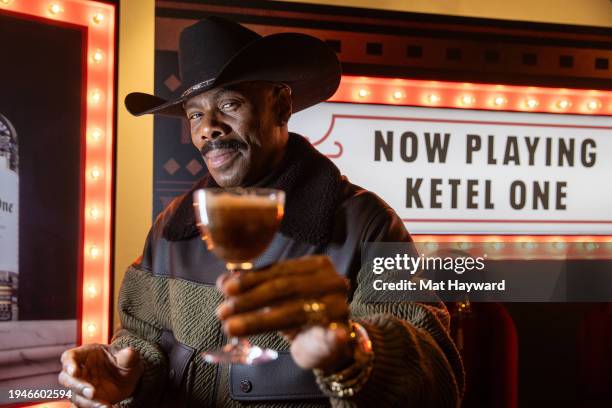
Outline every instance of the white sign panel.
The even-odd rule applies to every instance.
[[[291,131],[304,135],[323,153],[329,156],[352,182],[377,193],[398,213],[411,233],[488,234],[612,234],[612,117],[424,108],[397,106],[336,103],[323,103],[293,116],[290,123]]]

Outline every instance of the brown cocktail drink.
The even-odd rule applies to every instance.
[[[249,196],[217,195],[207,206],[208,226],[199,226],[204,229],[203,234],[208,242],[209,248],[220,258],[232,264],[242,264],[250,261],[257,257],[266,249],[278,229],[282,216],[282,210],[275,201],[271,201],[265,197],[255,196]]]
[[[234,274],[253,269],[253,261],[263,253],[272,240],[279,227],[284,211],[284,192],[279,190],[256,188],[242,188],[224,189],[196,189],[193,201],[198,226],[209,250],[226,263],[226,268]],[[227,344],[218,350],[201,353],[207,363],[220,363],[257,364],[277,359],[278,353],[274,350],[261,348],[250,344],[247,339],[231,338]]]

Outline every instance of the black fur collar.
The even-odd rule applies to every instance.
[[[295,134],[290,134],[286,152],[282,163],[278,170],[257,186],[284,190],[286,194],[285,214],[280,227],[281,233],[298,241],[315,245],[329,242],[340,191],[341,176],[337,167],[326,157],[320,153],[302,136]],[[211,176],[207,175],[195,184],[189,192],[177,198],[167,210],[171,212],[164,228],[164,237],[171,242],[191,238],[199,234],[195,221],[192,197],[194,189],[217,186]]]

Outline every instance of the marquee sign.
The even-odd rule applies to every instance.
[[[530,90],[527,101],[535,101],[532,109],[511,92],[504,94],[492,86],[488,94],[457,90],[455,95],[449,95],[449,90],[433,92],[424,85],[418,89],[403,90],[396,85],[376,100],[373,88],[371,84],[357,89],[351,101],[367,103],[323,103],[292,117],[291,129],[308,137],[315,146],[330,157],[353,182],[377,193],[395,209],[413,234],[451,234],[612,235],[612,190],[604,188],[612,171],[612,164],[607,158],[612,157],[612,116],[594,115],[588,107],[606,110],[610,101],[608,93],[588,94],[561,95],[556,102],[547,94],[551,90]],[[415,104],[427,106],[422,97],[428,91],[425,101],[434,99],[437,106],[445,106],[443,98],[453,102],[450,106],[467,108],[478,107],[487,109],[451,109],[400,105],[398,98],[411,96]],[[560,100],[574,113],[592,113],[588,115],[539,113],[559,110]],[[505,109],[494,109],[485,103],[496,100],[507,104]],[[347,90],[341,88],[333,99],[340,100]],[[537,111],[537,113],[513,112],[508,110]],[[555,109],[545,108],[552,103]]]

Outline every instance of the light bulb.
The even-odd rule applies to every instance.
[[[101,91],[96,89],[97,90],[93,90],[90,94],[90,99],[92,103],[97,104],[101,101],[102,97],[102,95]]]
[[[14,0],[0,0],[0,4],[4,5],[8,5],[7,6],[13,3]]]
[[[567,99],[564,98],[557,101],[557,107],[560,109],[564,110],[570,107],[571,106],[571,102]]]
[[[48,9],[51,14],[56,15],[64,11],[64,10],[60,4],[56,3],[52,3],[51,5],[50,3],[49,9]]]
[[[90,172],[90,175],[93,180],[98,179],[101,175],[102,174],[100,169],[97,167],[93,167]]]
[[[104,22],[105,18],[104,14],[100,13],[96,13],[92,18],[92,22],[96,24],[100,24]]]
[[[494,105],[499,107],[502,106],[506,105],[507,101],[508,100],[504,97],[502,96],[498,96],[494,98]]]
[[[587,108],[592,111],[597,110],[601,107],[601,103],[597,100],[590,100],[587,104]]]
[[[490,247],[495,250],[502,250],[500,249],[504,248],[504,244],[500,242],[494,242],[489,244]]]
[[[102,51],[103,50],[98,49],[94,51],[94,52],[92,55],[92,59],[94,63],[99,63],[103,61],[104,55]]]
[[[538,103],[537,99],[533,98],[530,97],[525,100],[525,104],[527,108],[532,109],[536,108],[537,107],[539,103]]]
[[[95,297],[97,294],[97,290],[95,285],[91,284],[87,287],[87,292],[90,298],[91,297]]]
[[[523,244],[523,247],[528,250],[532,250],[536,248],[537,248],[538,245],[536,243],[532,242],[527,242]]]
[[[432,242],[430,242],[426,244],[427,249],[432,251],[437,250],[439,246],[438,243]]]
[[[427,98],[428,102],[433,104],[439,102],[441,99],[439,95],[434,93],[432,93],[428,95]]]
[[[398,90],[393,92],[393,98],[397,100],[400,99],[404,98],[404,93],[401,91]]]
[[[99,218],[100,214],[100,210],[96,207],[92,207],[90,210],[90,214],[91,218],[95,220]]]
[[[471,95],[463,95],[460,100],[462,105],[466,105],[467,106],[471,105],[475,102],[475,98]]]
[[[89,323],[87,326],[87,330],[90,336],[94,334],[96,330],[96,325],[93,323]]]
[[[562,250],[566,248],[568,246],[563,242],[555,242],[553,245],[556,250]]]
[[[102,137],[102,130],[98,128],[95,128],[91,130],[90,135],[93,140],[97,141],[101,139]]]
[[[366,89],[363,89],[363,88],[358,91],[358,96],[360,97],[364,97],[368,96],[370,92]]]
[[[93,245],[90,248],[89,253],[91,257],[95,259],[96,258],[100,255],[100,250],[97,246]]]

